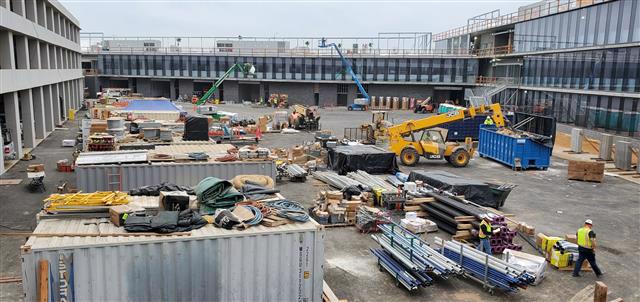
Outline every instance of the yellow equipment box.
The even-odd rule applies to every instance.
[[[557,242],[565,239],[561,237],[550,236],[542,239],[542,243],[541,247],[544,251],[551,252],[554,245]]]
[[[561,268],[566,267],[569,265],[569,261],[570,253],[563,253],[560,251],[554,249],[551,254],[551,258],[550,261],[551,265],[556,266],[554,267]]]

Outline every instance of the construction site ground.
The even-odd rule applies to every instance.
[[[605,274],[600,280],[608,284],[610,300],[621,296],[626,301],[640,301],[640,194],[640,185],[608,173],[602,183],[583,182],[567,180],[567,160],[553,156],[551,165],[547,171],[513,171],[504,165],[475,156],[467,168],[454,168],[445,162],[421,160],[414,168],[399,166],[404,173],[414,169],[436,169],[449,171],[464,176],[492,182],[506,182],[518,185],[510,195],[501,211],[515,215],[514,219],[536,227],[536,232],[557,236],[576,232],[586,218],[593,219],[598,241],[597,262]],[[356,301],[568,301],[578,292],[598,280],[592,272],[583,272],[582,278],[573,278],[570,271],[559,271],[548,266],[545,280],[540,284],[513,294],[496,293],[492,295],[483,290],[480,284],[465,279],[436,280],[433,286],[410,292],[395,285],[395,280],[386,272],[379,271],[375,257],[371,255],[369,248],[376,247],[376,243],[366,234],[359,233],[355,227],[326,228],[324,279],[339,298]],[[2,179],[24,179],[19,185],[0,185],[0,232],[33,230],[36,224],[35,215],[41,208],[42,200],[64,181],[75,185],[75,174],[55,172],[56,160],[71,158],[72,149],[61,147],[61,140],[75,138],[78,128],[78,121],[70,121],[65,124],[68,129],[56,130],[31,152],[37,157],[31,162],[21,161],[3,175]],[[371,120],[371,112],[349,112],[344,108],[321,109],[321,126],[342,137],[344,127],[355,127]],[[0,269],[2,277],[21,276],[20,246],[26,240],[22,238],[0,237]],[[284,196],[311,207],[318,192],[328,186],[310,177],[306,183],[278,182],[278,187]],[[271,133],[264,135],[263,146],[285,148],[313,140],[313,133],[301,132],[294,134]],[[35,163],[45,163],[47,193],[29,193],[26,188],[26,166]],[[256,108],[240,105],[220,105],[219,109],[239,113],[241,117],[254,118],[274,111],[270,108]],[[20,301],[23,296],[21,283],[0,284],[0,301]],[[391,111],[390,118],[396,121],[421,118],[425,116],[406,111]],[[423,236],[428,242],[433,242],[434,237],[451,238],[447,233],[441,231]],[[533,248],[520,238],[515,238],[516,243],[522,244],[525,252],[536,254]],[[185,109],[191,110],[193,106],[185,104]]]

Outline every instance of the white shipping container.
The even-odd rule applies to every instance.
[[[312,220],[305,223],[295,223],[274,227],[255,226],[243,231],[222,229],[209,225],[197,230],[193,230],[189,236],[91,237],[43,237],[31,236],[22,248],[22,270],[25,301],[36,301],[38,288],[37,276],[39,259],[47,259],[50,267],[49,287],[55,302],[67,297],[69,301],[315,301],[322,301],[324,246],[324,231],[320,225]],[[34,233],[97,233],[98,226],[101,233],[125,233],[124,229],[111,224],[84,224],[96,219],[41,220]]]
[[[223,179],[231,179],[237,175],[246,174],[254,174],[270,176],[272,179],[276,179],[276,166],[274,161],[266,161],[207,162],[164,163],[142,164],[98,165],[79,165],[75,167],[76,180],[78,189],[84,192],[90,192],[110,190],[128,191],[139,187],[167,182],[187,186],[195,186],[203,179],[209,176],[213,176]]]

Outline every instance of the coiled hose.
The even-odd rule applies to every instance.
[[[268,201],[264,203],[267,206],[274,210],[277,215],[284,218],[299,222],[305,222],[309,220],[309,216],[306,212],[303,206],[299,203],[294,201],[284,200],[277,200],[273,201]]]
[[[256,225],[260,223],[263,219],[263,216],[261,210],[254,206],[250,205],[241,205],[244,207],[249,210],[254,214],[254,218],[250,220],[246,221],[244,221],[245,224],[250,225]]]

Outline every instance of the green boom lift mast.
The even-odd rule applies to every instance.
[[[196,105],[200,105],[204,104],[209,97],[215,92],[225,79],[226,79],[236,70],[241,70],[245,74],[253,75],[255,72],[255,68],[252,64],[248,63],[241,64],[236,62],[232,67],[227,70],[213,85],[197,102]]]

